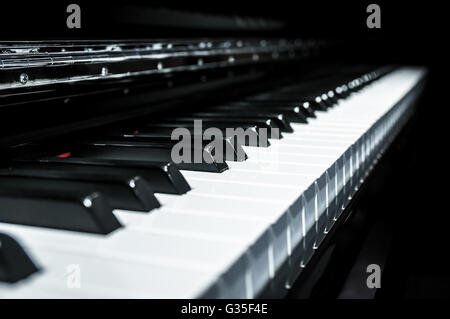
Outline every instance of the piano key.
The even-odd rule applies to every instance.
[[[285,208],[285,204],[278,202],[266,202],[262,203],[248,198],[237,198],[232,201],[222,201],[220,205],[217,205],[217,201],[228,197],[221,195],[216,195],[196,193],[189,193],[189,196],[181,196],[183,197],[163,194],[157,194],[157,197],[162,204],[163,208],[172,211],[200,215],[232,216],[236,219],[263,220],[271,220],[276,213],[278,211]],[[184,171],[185,173],[191,171]]]
[[[167,234],[171,233],[176,234],[182,233],[198,237],[202,236],[206,239],[211,237],[216,238],[220,238],[226,241],[233,241],[239,243],[249,237],[255,239],[261,234],[265,232],[267,226],[265,220],[240,218],[238,224],[233,216],[221,216],[213,214],[205,215],[189,214],[181,212],[172,211],[169,209],[163,209],[151,219],[147,218],[141,214],[135,214],[125,211],[123,212],[119,211],[115,212],[121,222],[129,231],[136,230],[144,232],[149,231],[161,231]]]
[[[216,119],[214,118],[201,118],[201,127],[216,127],[241,128],[256,127],[260,138],[262,137],[264,139],[266,137],[274,139],[280,139],[283,135],[280,128],[277,123],[270,119],[248,119],[244,120],[225,118]],[[184,117],[170,118],[163,119],[164,123],[178,124],[181,128],[187,123],[194,123],[194,121],[200,120],[200,118],[188,116],[182,116]]]
[[[268,109],[280,112],[289,111],[293,110],[295,114],[297,113],[307,120],[309,118],[315,118],[315,110],[309,102],[297,103],[291,103],[275,101],[265,100],[252,100],[248,101],[236,101],[230,104],[231,106],[235,105],[240,106],[250,106],[255,108],[259,108]]]
[[[52,184],[57,186],[68,185],[93,192],[101,192],[112,207],[146,212],[151,210],[160,206],[153,193],[152,189],[145,179],[139,176],[127,176],[115,174],[111,171],[102,173],[98,170],[84,170],[70,171],[67,166],[63,169],[43,169],[36,165],[25,167],[11,167],[7,169],[0,169],[0,180],[5,178],[15,183],[20,183],[26,181],[27,185],[33,184],[38,186],[39,183]]]
[[[257,102],[266,104],[268,103],[273,104],[302,106],[305,109],[310,108],[314,111],[326,111],[329,106],[324,102],[320,96],[309,95],[295,98],[296,97],[286,97],[275,95],[270,94],[266,94],[263,96],[250,97],[245,100],[248,102],[253,102],[251,103]]]
[[[240,115],[242,111],[244,111],[249,114],[262,114],[266,116],[268,115],[273,117],[276,112],[282,113],[285,118],[290,122],[299,123],[307,123],[307,116],[303,113],[299,107],[293,106],[281,106],[262,104],[252,103],[237,102],[224,105],[212,106],[206,110],[214,111],[239,112]]]
[[[141,147],[159,147],[164,146],[170,149],[176,144],[183,143],[183,139],[172,139],[171,135],[165,136],[157,136],[145,135],[141,133],[136,133],[132,134],[123,134],[119,137],[107,137],[101,140],[89,140],[81,141],[80,144],[91,145],[101,144],[114,145],[124,145],[122,144]],[[238,161],[242,161],[246,159],[246,155],[240,144],[238,142],[234,142],[232,137],[224,137],[220,134],[217,134],[209,139],[207,135],[201,136],[193,136],[188,135],[190,138],[186,147],[188,147],[190,143],[197,143],[205,147],[212,145],[217,152],[218,147],[222,148],[223,155],[222,155],[225,160]]]
[[[203,133],[210,127],[220,130],[226,138],[237,136],[240,138],[234,142],[238,145],[242,145],[264,147],[268,147],[270,143],[266,135],[264,139],[258,135],[258,127],[246,125],[239,127],[244,131],[242,132],[237,131],[233,128],[230,128],[230,125],[226,124],[219,125],[216,127],[206,125],[209,123],[202,123],[203,128],[195,131],[194,122],[186,122],[184,123],[156,123],[143,128],[127,130],[127,128],[121,132],[116,132],[111,134],[126,138],[130,137],[131,138],[139,136],[145,137],[147,136],[151,137],[166,136],[171,136],[174,130],[174,129],[182,127],[188,130],[192,136],[203,136]]]
[[[189,191],[190,188],[187,182],[176,167],[170,163],[146,161],[115,160],[75,157],[71,155],[66,157],[51,157],[33,160],[16,160],[13,164],[14,167],[25,168],[36,165],[38,169],[50,169],[65,170],[79,172],[85,172],[88,174],[93,171],[108,174],[117,174],[123,176],[141,176],[150,184],[154,192],[173,194],[183,194]]]
[[[289,175],[295,178],[287,180],[288,173],[285,174],[267,171],[263,173],[253,170],[246,170],[242,168],[236,167],[236,169],[226,171],[219,175],[217,173],[212,177],[210,173],[206,176],[200,172],[187,171],[183,171],[183,175],[189,180],[194,180],[199,179],[211,181],[211,183],[222,180],[223,176],[226,176],[230,180],[237,182],[246,181],[260,185],[275,185],[296,187],[313,182],[311,176],[315,176],[312,174],[307,175],[295,174]]]
[[[243,121],[247,119],[252,120],[257,119],[261,119],[265,121],[269,120],[270,121],[276,123],[277,127],[283,132],[291,132],[293,131],[289,121],[285,117],[282,113],[273,113],[249,112],[247,111],[233,112],[233,110],[224,111],[222,110],[204,110],[200,112],[194,112],[186,114],[186,116],[194,117],[202,121],[204,118],[213,119],[219,120],[224,118],[232,120]]]
[[[117,133],[117,137],[124,140],[151,141],[159,142],[160,141],[169,142],[176,144],[177,141],[172,140],[171,136],[173,129],[168,128],[158,131],[157,130],[137,131],[133,132]],[[242,145],[250,145],[257,146],[257,143],[249,143],[250,138],[245,138],[245,136],[239,136],[239,138],[235,135],[230,135],[222,138],[225,151],[230,153],[224,153],[228,156],[225,158],[229,160],[240,161],[245,160],[247,157],[244,150],[242,149]],[[193,139],[197,139],[206,138],[207,134],[203,130],[200,134],[196,135],[193,131],[189,131]],[[257,141],[257,134],[255,130],[256,134],[254,140]],[[222,136],[226,133],[221,130]]]
[[[138,161],[165,162],[172,162],[172,150],[163,145],[159,147],[155,146],[151,148],[145,147],[145,143],[142,147],[128,143],[121,144],[117,143],[110,145],[106,143],[94,143],[96,144],[79,146],[71,151],[74,157],[110,160]],[[210,172],[222,172],[228,168],[227,164],[223,161],[216,161],[209,147],[195,146],[187,149],[191,151],[188,162],[173,163],[180,169],[194,170],[198,170]],[[194,158],[195,154],[200,154],[200,162],[196,163]]]
[[[13,283],[24,279],[35,273],[39,270],[38,268],[19,243],[12,237],[4,233],[0,233],[0,282]]]
[[[343,77],[338,77],[334,78],[326,77],[328,78],[315,79],[311,79],[307,81],[303,81],[302,83],[293,85],[286,86],[273,91],[275,94],[284,95],[292,95],[317,94],[321,93],[326,92],[330,89],[346,81]]]
[[[25,181],[19,184],[15,180],[8,180],[3,177],[0,181],[0,204],[2,208],[0,212],[0,222],[45,227],[100,234],[108,234],[121,227],[103,196],[98,193],[90,193],[86,191],[71,187],[63,184],[57,187],[49,183],[40,183],[37,187],[31,183],[29,184]]]

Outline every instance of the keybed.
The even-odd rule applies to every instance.
[[[264,92],[265,107],[257,94],[237,100],[228,111],[219,105],[205,105],[203,113],[187,112],[159,118],[156,125],[143,121],[69,144],[63,141],[43,142],[23,147],[31,152],[30,147],[53,150],[53,155],[38,157],[24,154],[14,160],[11,166],[0,171],[1,203],[12,208],[1,212],[0,233],[8,234],[18,241],[43,271],[30,275],[31,268],[25,269],[15,286],[0,285],[0,296],[7,298],[53,298],[143,298],[242,298],[275,297],[284,295],[322,247],[325,240],[348,215],[345,211],[380,159],[413,112],[413,105],[422,90],[427,71],[419,67],[386,67],[361,73],[358,69],[342,75],[296,82]],[[220,153],[206,152],[214,161],[171,163],[170,150],[173,145],[168,139],[172,127],[189,127],[192,120],[187,114],[204,121],[205,127],[253,127],[255,134],[274,118],[283,119],[289,125],[283,128],[283,121],[277,121],[282,135],[270,138],[270,146],[243,142],[240,146],[246,154],[243,159],[229,158],[219,164]],[[84,280],[80,289],[69,289],[61,273],[69,265],[80,265]],[[304,116],[296,116],[289,104],[303,105],[307,100],[314,112],[298,109]],[[209,149],[206,143],[187,147],[190,152]],[[34,210],[30,211],[30,200]]]

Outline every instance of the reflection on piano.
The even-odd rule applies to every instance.
[[[0,170],[0,297],[5,298],[226,298],[282,297],[302,272],[340,218],[371,172],[414,111],[414,105],[423,85],[427,70],[419,67],[355,65],[321,65],[317,58],[334,46],[329,43],[310,39],[206,38],[172,40],[0,42],[0,96],[2,163]],[[195,163],[172,163],[173,129],[184,128],[200,139],[204,130],[216,127],[225,134],[227,128],[243,128],[260,139],[256,144],[224,135],[224,150],[245,151],[244,156],[226,155],[225,162],[218,161],[207,140],[196,146],[212,160]],[[261,140],[260,130],[277,128],[282,134]],[[195,131],[194,120],[202,120],[202,132]],[[73,288],[74,268],[80,282]]]

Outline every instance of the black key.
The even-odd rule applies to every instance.
[[[34,183],[43,183],[47,184],[52,183],[57,187],[62,184],[75,187],[86,190],[90,192],[101,192],[112,207],[116,208],[146,212],[161,206],[154,195],[152,188],[145,179],[139,176],[125,176],[122,174],[115,174],[114,171],[108,172],[101,172],[98,170],[92,169],[88,171],[84,170],[58,169],[40,169],[35,165],[30,165],[27,167],[11,167],[7,169],[0,169],[0,180],[5,177],[19,177],[18,180],[21,181],[21,177],[27,177],[32,178]]]
[[[277,112],[282,113],[286,120],[290,122],[299,123],[307,123],[307,116],[301,112],[300,107],[292,107],[288,106],[280,107],[276,107],[276,104],[272,106],[268,105],[260,104],[256,104],[244,102],[239,102],[225,105],[215,106],[207,109],[213,111],[220,110],[218,111],[238,112],[238,114],[243,111],[249,114],[256,114],[258,113],[263,114],[266,116],[274,116],[272,112]]]
[[[314,98],[314,102],[311,101],[310,103],[312,103],[317,107],[319,111],[325,111],[330,107],[334,105],[334,101],[333,103],[331,100],[329,100],[327,95],[323,93],[323,94],[315,96]]]
[[[128,142],[114,142],[102,141],[81,145],[74,153],[75,156],[109,159],[132,160],[151,160],[163,162],[175,161],[172,157],[172,146],[162,143],[161,144],[153,143],[154,144],[126,141]],[[185,154],[186,161],[183,157],[179,163],[175,162],[176,166],[181,169],[210,172],[222,172],[228,168],[228,166],[223,158],[216,161],[219,156],[215,156],[210,147],[202,145],[192,145],[185,148],[191,154]],[[194,158],[197,153],[199,158]]]
[[[114,171],[125,176],[142,176],[151,186],[155,193],[182,194],[186,193],[191,189],[183,176],[173,163],[143,161],[117,160],[111,160],[95,158],[85,158],[75,157],[68,153],[64,153],[62,157],[48,157],[40,159],[33,159],[29,160],[21,159],[12,164],[16,167],[29,167],[29,165],[36,165],[40,169],[46,169],[71,170],[75,172],[89,172],[93,171],[107,173]]]
[[[247,101],[235,102],[232,104],[241,105],[245,105],[249,104],[255,107],[260,107],[269,108],[282,111],[285,108],[289,109],[293,109],[299,112],[303,117],[308,118],[316,118],[313,108],[309,102],[297,103],[292,103],[283,101],[257,100],[253,101]]]
[[[265,100],[281,102],[289,102],[300,103],[309,102],[313,108],[322,112],[336,103],[328,94],[329,91],[334,89],[337,81],[333,79],[322,79],[314,81],[308,81],[294,86],[282,88],[280,89],[253,96],[247,98],[247,100]]]
[[[174,129],[182,127],[187,129],[193,137],[198,135],[204,136],[204,132],[208,127],[208,125],[203,125],[204,127],[199,133],[194,131],[194,126],[192,122],[186,123],[157,123],[148,125],[144,127],[126,129],[121,131],[117,130],[114,132],[109,133],[114,136],[120,136],[126,138],[130,137],[131,138],[139,136],[157,137],[162,136],[171,136]],[[229,132],[229,125],[224,126],[217,126],[216,128],[222,132],[223,136],[230,137],[239,136],[239,138],[236,145],[256,146],[263,147],[271,146],[268,138],[262,139],[258,133],[258,127],[254,126],[249,126],[241,127],[244,131],[239,134],[234,131]]]
[[[14,283],[18,281],[26,278],[32,274],[36,273],[39,269],[33,262],[17,241],[10,236],[2,233],[0,233],[0,282]]]
[[[330,90],[326,93],[329,100],[333,105],[338,103],[339,99],[339,98],[335,92],[334,90]]]
[[[39,156],[27,157],[35,160],[45,158],[64,157],[68,154],[73,157],[109,160],[156,162],[164,163],[172,162],[180,169],[210,172],[222,172],[229,168],[225,161],[216,161],[213,151],[210,147],[196,146],[182,148],[184,157],[178,155],[178,149],[173,150],[167,145],[163,144],[150,146],[143,143],[116,143],[97,143],[81,145],[77,144],[68,145],[57,141],[43,144],[30,144],[23,148],[15,158],[20,159],[37,149]],[[177,157],[172,160],[172,153]]]
[[[264,114],[261,112],[250,112],[243,110],[238,112],[231,110],[206,110],[202,112],[197,112],[188,114],[187,116],[194,117],[198,118],[203,120],[205,118],[218,119],[218,120],[222,119],[241,120],[239,121],[247,120],[260,119],[265,121],[269,120],[275,123],[279,127],[282,132],[294,132],[290,125],[289,121],[287,121],[282,113],[268,113]]]
[[[344,99],[348,97],[351,93],[351,91],[349,90],[347,85],[342,85],[338,87],[334,90],[334,91],[339,99]]]
[[[327,111],[328,106],[323,103],[321,97],[319,100],[317,96],[309,96],[301,98],[288,98],[270,95],[262,99],[254,99],[256,100],[249,99],[246,101],[254,103],[255,102],[260,102],[274,104],[279,104],[283,105],[284,104],[291,105],[302,106],[306,109],[306,105],[314,111]]]
[[[16,178],[0,178],[0,222],[52,228],[75,231],[102,234],[107,234],[121,227],[120,223],[113,214],[112,209],[100,193],[92,193],[62,184],[56,187],[54,183],[35,183],[31,181],[34,179],[24,178],[20,181]]]
[[[347,81],[352,77],[344,77],[341,75],[339,76],[331,76],[312,79],[298,83],[283,87],[275,91],[281,93],[308,93],[315,94],[322,93],[334,88],[339,85]]]
[[[169,118],[163,119],[162,123],[178,124],[181,127],[187,123],[194,123],[195,120],[202,120],[202,128],[211,127],[224,127],[232,129],[240,128],[257,127],[258,133],[261,138],[265,136],[269,138],[279,139],[282,138],[282,133],[280,127],[273,120],[269,119],[266,120],[262,119],[238,119],[222,118],[218,119],[212,118],[200,118],[184,116],[185,117]],[[148,123],[147,125],[152,127],[152,123]]]
[[[153,144],[159,145],[164,144],[171,148],[180,141],[171,139],[171,135],[161,136],[163,135],[155,136],[140,134],[131,134],[125,135],[123,134],[118,136],[106,136],[108,143],[114,143],[118,142],[133,143],[133,142],[144,143],[150,146]],[[217,142],[223,144],[219,147],[222,147],[225,160],[238,161],[243,161],[247,159],[247,156],[240,143],[234,142],[233,137],[225,137],[220,139],[221,140]],[[201,140],[208,138],[205,136],[196,136],[192,136],[192,140],[196,140],[198,143],[202,143],[205,148],[211,141],[211,139],[203,141]],[[88,141],[82,143],[93,143]]]
[[[334,89],[341,82],[333,81],[323,82],[323,81],[319,83],[315,83],[311,82],[308,86],[295,86],[287,87],[277,91],[273,92],[275,96],[297,97],[296,98],[310,95],[320,95]]]

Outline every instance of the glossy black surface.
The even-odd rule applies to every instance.
[[[32,274],[38,271],[38,268],[30,258],[18,242],[11,236],[0,232],[0,282],[13,283],[26,278]]]
[[[175,194],[184,194],[190,190],[189,185],[179,171],[173,164],[165,162],[122,160],[117,160],[93,158],[86,158],[71,156],[66,158],[54,157],[50,157],[33,160],[18,160],[14,163],[14,167],[23,168],[36,168],[44,171],[49,170],[72,171],[77,173],[88,174],[95,172],[109,174],[116,174],[119,176],[141,176],[150,184],[152,189],[156,192]]]
[[[7,169],[0,169],[0,180],[6,177],[10,178],[18,177],[17,184],[21,181],[20,177],[28,177],[36,186],[40,183],[47,185],[54,184],[63,186],[67,184],[77,188],[91,192],[101,192],[112,207],[117,208],[140,211],[148,211],[160,206],[158,201],[153,194],[153,190],[148,182],[140,176],[120,174],[112,170],[107,172],[95,169],[73,170],[69,167],[48,169],[34,165],[30,165],[27,167],[11,167]],[[14,179],[10,180],[15,183]]]
[[[100,193],[87,191],[75,183],[59,181],[55,182],[26,178],[0,177],[0,222],[10,223],[85,232],[101,234],[107,234],[121,227],[119,222],[114,215],[111,207]]]

